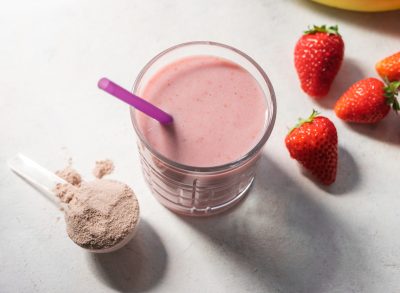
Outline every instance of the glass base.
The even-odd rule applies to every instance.
[[[254,181],[254,177],[252,177],[249,183],[244,187],[240,193],[233,197],[228,201],[222,204],[215,206],[211,206],[203,208],[192,207],[190,208],[186,208],[171,201],[156,192],[152,191],[153,196],[164,206],[173,212],[181,215],[188,216],[203,217],[215,215],[224,212],[238,204],[242,200],[245,198],[250,188]]]

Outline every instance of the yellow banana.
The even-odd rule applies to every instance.
[[[400,0],[312,0],[316,2],[333,7],[349,10],[369,12],[387,11],[400,9]]]

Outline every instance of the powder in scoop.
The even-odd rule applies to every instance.
[[[108,159],[104,160],[96,161],[96,163],[95,167],[93,171],[94,176],[99,179],[106,175],[111,174],[114,169],[114,165],[112,161]]]
[[[139,219],[139,205],[135,195],[131,188],[125,184],[114,180],[96,180],[89,182],[82,181],[80,174],[69,166],[64,169],[55,173],[71,184],[58,184],[55,189],[55,192],[62,202],[66,203],[68,208],[65,211],[65,218],[67,226],[67,232],[70,238],[77,244],[84,248],[93,249],[103,249],[112,247],[116,245],[132,233],[135,229]],[[109,160],[97,161],[94,173],[96,177],[101,178],[105,175],[111,173],[114,168],[113,162]]]
[[[134,230],[139,218],[139,206],[135,195],[131,188],[125,184],[114,180],[96,180],[89,182],[82,182],[79,188],[69,185],[63,185],[64,192],[69,193],[72,198],[68,204],[68,208],[65,212],[65,218],[67,226],[67,232],[70,238],[77,244],[84,248],[93,249],[100,249],[112,247],[124,239],[128,234]]]
[[[59,184],[61,183],[57,184],[54,190],[55,194],[59,197],[60,201],[64,203],[69,203],[72,199],[77,191],[77,187],[67,184]]]
[[[71,184],[79,186],[82,180],[80,174],[74,169],[69,165],[68,166],[61,170],[56,171],[55,174],[62,178]]]

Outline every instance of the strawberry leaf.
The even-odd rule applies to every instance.
[[[318,32],[336,35],[340,35],[338,31],[338,25],[332,26],[327,27],[326,25],[319,26],[313,25],[313,27],[312,28],[308,27],[308,30],[304,31],[304,34],[314,34]]]
[[[300,127],[305,123],[310,123],[315,119],[313,118],[317,117],[320,113],[314,109],[313,110],[310,116],[306,119],[300,118],[298,119],[298,123],[292,128],[289,130],[289,134],[295,129]]]
[[[393,108],[396,112],[397,114],[397,111],[400,111],[400,106],[399,102],[397,98],[400,88],[400,81],[389,82],[386,77],[384,78],[386,85],[384,88],[384,95],[387,99],[386,98],[386,103]]]

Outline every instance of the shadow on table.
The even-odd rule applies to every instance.
[[[359,65],[352,59],[345,56],[341,67],[339,72],[335,79],[327,96],[319,100],[315,100],[317,104],[323,108],[328,109],[333,109],[336,102],[350,86],[361,79],[365,78],[365,76]]]
[[[167,262],[167,253],[159,237],[149,223],[142,219],[138,228],[137,234],[126,246],[115,252],[104,254],[88,254],[89,259],[102,282],[112,288],[122,292],[141,292],[149,290],[156,285],[163,277]]]
[[[268,156],[263,156],[260,163],[255,184],[249,196],[239,208],[218,216],[207,218],[194,218],[184,217],[180,219],[207,236],[224,255],[237,266],[243,267],[242,274],[249,274],[247,278],[255,280],[265,287],[265,292],[272,290],[288,293],[316,293],[325,292],[330,285],[335,283],[334,279],[336,275],[345,273],[351,281],[353,272],[357,272],[359,268],[365,266],[366,259],[362,247],[341,222],[318,201],[295,182]]]
[[[331,7],[326,6],[307,0],[297,0],[296,3],[300,6],[309,9],[313,10],[321,14],[334,17],[338,20],[339,27],[344,23],[350,23],[354,25],[360,26],[369,31],[375,31],[380,33],[384,33],[390,35],[394,37],[400,37],[399,23],[400,15],[400,11],[393,11],[374,13],[370,13],[351,11],[344,10],[338,9]]]
[[[375,124],[366,124],[346,123],[346,125],[351,131],[355,131],[361,134],[382,142],[396,145],[400,145],[400,116],[395,114],[393,110],[391,110],[388,115],[381,121]]]

